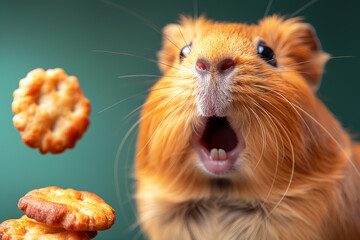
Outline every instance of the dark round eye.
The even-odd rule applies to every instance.
[[[276,56],[275,55],[272,49],[268,46],[266,44],[264,41],[259,41],[257,48],[257,54],[264,60],[269,64],[275,67],[277,66]]]
[[[192,46],[191,42],[190,44],[182,48],[180,54],[180,62],[188,55],[190,54],[191,50],[191,44]]]

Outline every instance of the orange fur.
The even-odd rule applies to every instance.
[[[214,22],[201,17],[197,19],[182,17],[179,25],[173,24],[164,27],[163,49],[159,52],[160,67],[164,75],[153,88],[142,112],[136,157],[137,202],[141,227],[151,239],[325,239],[360,239],[360,219],[357,194],[359,190],[357,169],[360,156],[360,147],[353,147],[350,138],[335,118],[317,98],[314,93],[319,85],[323,68],[329,57],[323,52],[311,26],[296,18],[285,20],[277,15],[262,20],[256,25]],[[202,123],[197,108],[198,88],[194,66],[199,57],[206,58],[211,64],[226,58],[234,58],[235,66],[231,81],[231,102],[227,113],[233,120],[232,124],[240,129],[245,136],[246,147],[241,154],[242,162],[236,165],[234,171],[223,177],[213,177],[198,168],[198,157],[189,141]],[[275,51],[279,68],[273,68],[257,56],[255,41],[261,38]],[[192,41],[192,51],[183,61],[179,61],[180,49],[188,44]]]

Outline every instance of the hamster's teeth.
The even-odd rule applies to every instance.
[[[225,150],[221,149],[219,149],[213,148],[212,150],[211,148],[210,155],[212,160],[225,160],[227,159],[227,155]]]
[[[219,156],[218,149],[214,148],[212,149],[211,149],[210,153],[211,159],[216,160],[220,159],[219,158]]]
[[[227,156],[226,152],[224,151],[226,150],[220,149],[218,151],[218,155],[220,160],[226,160]]]

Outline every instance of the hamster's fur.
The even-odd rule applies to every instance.
[[[162,48],[158,56],[163,76],[153,87],[142,111],[135,165],[137,207],[141,227],[149,238],[157,240],[182,239],[230,240],[235,239],[304,239],[309,240],[330,239],[360,239],[359,172],[360,146],[351,141],[350,137],[316,95],[325,64],[330,56],[323,52],[312,27],[300,18],[285,19],[279,16],[269,16],[253,25],[212,21],[205,18],[182,17],[179,23],[165,26]],[[211,147],[217,144],[224,148],[229,137],[218,129],[227,125],[236,135],[233,145],[225,149],[228,159],[233,148],[238,150],[233,161],[215,159],[208,167]],[[274,51],[276,64],[272,64],[259,56],[259,45],[260,41]],[[184,52],[184,46],[189,46],[190,51]],[[214,130],[210,130],[217,124],[223,124]],[[218,166],[227,164],[227,169]]]

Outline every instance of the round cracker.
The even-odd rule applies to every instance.
[[[62,228],[57,228],[51,227],[31,219],[24,215],[24,216],[19,219],[13,219],[7,220],[0,224],[0,238],[3,240],[50,240],[89,240],[93,238],[97,235],[96,231],[87,232],[83,231],[68,231]]]
[[[77,191],[73,189],[66,189],[66,190],[56,187],[47,187],[42,189],[32,190],[20,199],[18,205],[19,209],[25,212],[28,217],[54,227],[61,227],[68,230],[81,231],[90,231],[107,230],[114,224],[115,220],[114,210],[99,197],[93,193],[82,191]]]
[[[49,152],[54,153],[60,153],[69,148],[73,148],[75,144],[82,136],[89,124],[90,102],[83,94],[76,77],[67,75],[62,68],[50,69],[46,71],[40,68],[29,72],[25,79],[20,80],[19,88],[14,91],[13,96],[12,110],[15,115],[13,118],[13,124],[20,132],[24,143],[33,148],[38,148],[41,153],[44,154]]]

